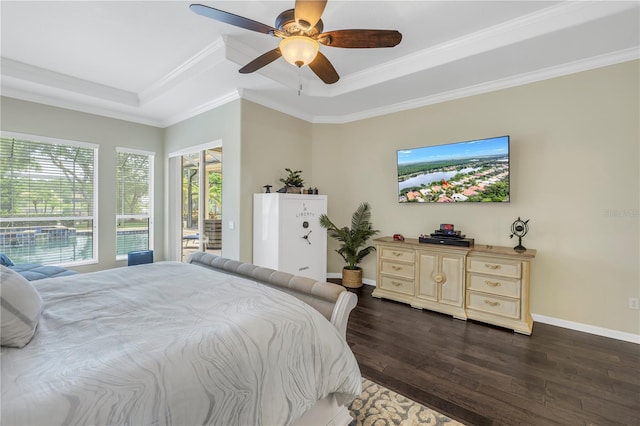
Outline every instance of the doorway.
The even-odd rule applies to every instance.
[[[196,152],[181,155],[182,207],[181,258],[184,263],[192,253],[198,251],[205,251],[220,255],[222,246],[222,147],[215,147]]]

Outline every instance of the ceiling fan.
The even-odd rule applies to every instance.
[[[327,0],[296,0],[294,9],[285,10],[276,18],[274,27],[234,14],[200,4],[191,4],[190,9],[197,14],[242,28],[270,35],[282,39],[278,47],[261,55],[240,69],[239,73],[251,73],[269,64],[282,56],[290,63],[299,67],[306,65],[326,84],[331,84],[339,81],[339,76],[332,64],[319,50],[319,44],[332,47],[351,48],[374,48],[393,47],[400,43],[402,36],[400,32],[393,30],[354,29],[336,30],[323,33],[323,24],[320,18],[325,8]]]

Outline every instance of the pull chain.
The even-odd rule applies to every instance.
[[[299,67],[298,70],[298,96],[302,96],[301,95],[303,89],[302,80],[302,74],[301,67]]]

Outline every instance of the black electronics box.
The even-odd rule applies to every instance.
[[[422,243],[433,244],[466,247],[474,247],[474,239],[464,238],[446,238],[430,236],[419,236],[419,242]]]

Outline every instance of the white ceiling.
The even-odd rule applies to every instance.
[[[281,58],[253,74],[239,75],[238,69],[261,54],[278,46],[278,38],[228,25],[191,13],[188,1],[0,1],[1,28],[1,95],[157,126],[165,127],[240,97],[315,123],[341,123],[494,90],[640,58],[640,1],[352,1],[329,0],[322,17],[325,31],[344,29],[396,29],[404,35],[401,44],[391,49],[344,49],[321,46],[321,50],[332,63],[341,77],[334,85],[325,85],[306,67],[299,70]],[[201,1],[201,3],[273,26],[277,14],[294,6],[294,0],[279,1]]]

